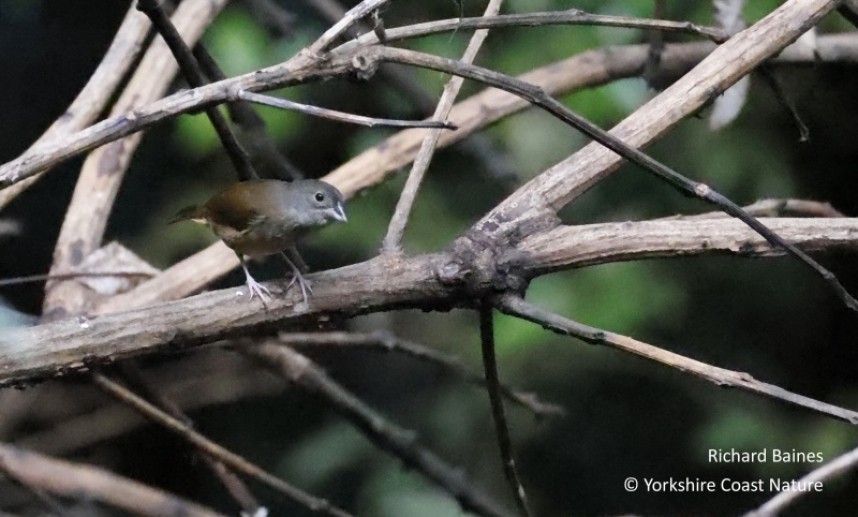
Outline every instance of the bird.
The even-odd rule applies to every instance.
[[[337,188],[321,180],[303,179],[289,182],[275,179],[258,179],[235,183],[212,197],[205,203],[184,208],[178,212],[169,220],[169,224],[189,220],[207,224],[216,236],[237,254],[246,278],[246,282],[251,300],[257,295],[265,304],[271,297],[269,289],[255,280],[248,270],[245,257],[261,257],[279,253],[291,268],[293,276],[286,290],[297,282],[301,289],[304,302],[308,301],[307,291],[312,292],[311,287],[298,268],[284,251],[295,246],[297,240],[310,231],[333,222],[347,222],[343,196]]]

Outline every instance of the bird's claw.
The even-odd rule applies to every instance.
[[[302,274],[296,270],[293,273],[292,278],[286,288],[287,292],[296,282],[300,286],[303,298],[304,303],[307,304],[309,299],[307,292],[312,293],[312,289],[310,283],[304,278]]]
[[[262,284],[256,281],[252,277],[248,276],[246,282],[250,296],[249,299],[252,300],[255,295],[259,297],[263,303],[270,301],[271,297],[270,290]]]

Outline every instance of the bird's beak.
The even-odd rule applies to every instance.
[[[344,208],[342,203],[338,203],[330,212],[333,218],[334,219],[341,222],[347,222],[347,217],[345,213]]]

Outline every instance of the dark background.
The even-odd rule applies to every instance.
[[[672,514],[719,515],[745,511],[773,494],[628,494],[621,487],[626,477],[756,480],[799,477],[814,464],[717,465],[707,462],[708,449],[819,451],[828,460],[856,445],[854,427],[740,391],[726,390],[635,357],[556,336],[534,326],[499,315],[496,327],[502,377],[568,409],[566,418],[538,422],[520,408],[508,408],[521,476],[538,515]],[[527,298],[571,318],[622,333],[717,366],[742,371],[786,389],[849,408],[858,406],[856,320],[818,279],[794,260],[710,256],[603,266],[536,279]],[[650,149],[654,156],[694,179],[709,183],[742,205],[770,196],[825,200],[847,215],[856,216],[858,67],[821,64],[775,70],[810,131],[810,141],[801,144],[791,116],[756,75],[747,105],[737,121],[719,133],[710,133],[705,117],[688,119]],[[457,514],[455,502],[368,442],[321,403],[291,388],[281,394],[210,406],[192,413],[201,431],[296,484],[361,515],[421,516]],[[126,9],[126,2],[35,2],[0,0],[0,162],[20,155],[69,104],[97,65]],[[308,351],[333,377],[398,423],[418,431],[424,443],[464,468],[476,483],[508,504],[485,394],[431,367],[394,354]],[[118,240],[158,267],[166,267],[213,241],[204,228],[164,226],[168,216],[186,203],[200,201],[234,180],[229,164],[203,117],[184,117],[149,130],[134,159],[110,222],[107,239]],[[533,109],[483,132],[516,179],[498,177],[461,144],[439,152],[418,200],[405,245],[414,252],[440,249],[517,186],[583,145],[582,137]],[[151,425],[117,439],[75,452],[72,459],[99,464],[235,514],[237,510],[186,445]],[[58,167],[0,214],[23,225],[21,235],[0,242],[0,278],[46,272],[81,160],[76,158]],[[208,31],[205,42],[230,75],[283,60],[322,31],[326,24],[300,1],[287,6],[300,20],[288,41],[266,32],[242,2],[235,2]],[[514,74],[596,46],[645,41],[639,31],[581,27],[503,29],[490,36],[478,62]],[[622,221],[709,210],[629,166],[610,177],[562,212],[568,222]],[[316,270],[357,262],[375,255],[405,176],[400,174],[349,203],[349,225],[329,229],[306,244],[304,256]],[[387,134],[265,109],[266,120],[286,155],[311,176],[320,176]],[[405,311],[351,321],[349,329],[383,329],[459,356],[480,368],[476,314]],[[296,88],[289,98],[368,115],[415,118],[422,114],[386,83],[363,84],[336,82]],[[633,79],[567,97],[569,105],[607,128],[651,96],[642,80]],[[787,515],[851,515],[858,478],[850,473],[789,510]],[[384,13],[387,26],[458,15],[455,2],[400,1]],[[594,12],[648,16],[649,2],[511,2],[506,11],[579,7]],[[42,284],[0,290],[0,302],[27,314],[40,312]],[[854,252],[820,257],[851,292],[858,292]],[[453,56],[461,53],[467,34],[416,40],[413,47]],[[669,17],[710,23],[709,2],[671,3]],[[0,510],[31,512],[8,484],[0,484]],[[257,493],[276,515],[301,513],[261,488]],[[751,22],[772,9],[777,2],[755,0],[746,13]],[[423,71],[414,72],[436,96],[445,79]],[[284,274],[281,265],[275,262],[253,268],[265,279]],[[1,438],[15,443],[34,429],[22,424]],[[851,30],[834,15],[825,20],[824,31]],[[464,2],[465,14],[481,13],[483,2]],[[241,284],[240,271],[214,287]],[[147,362],[154,369],[170,358]]]

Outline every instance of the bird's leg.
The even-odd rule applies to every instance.
[[[263,301],[263,303],[270,300],[271,294],[269,289],[255,280],[250,273],[247,267],[243,257],[241,254],[237,254],[239,258],[242,268],[246,276],[246,283],[250,296],[251,301],[256,294]]]
[[[304,302],[308,303],[308,292],[312,293],[312,289],[308,281],[303,276],[300,270],[293,262],[286,253],[281,251],[280,254],[290,267],[293,273],[293,276],[286,289],[287,290],[294,284],[297,282],[301,289]]]

